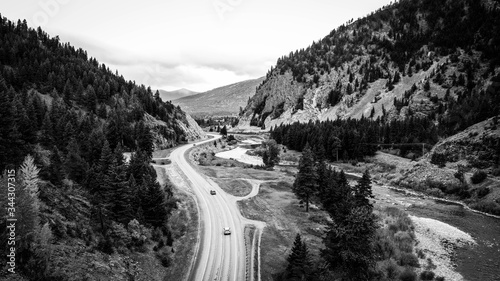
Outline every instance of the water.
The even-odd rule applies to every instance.
[[[406,206],[406,211],[411,215],[435,219],[444,222],[470,234],[476,241],[478,245],[457,248],[453,261],[457,264],[456,270],[467,280],[474,281],[500,281],[500,219],[495,218],[475,213],[467,209],[460,205],[438,201],[422,196],[413,196],[385,188],[378,188],[373,192],[381,196],[387,196],[398,201],[401,205]]]

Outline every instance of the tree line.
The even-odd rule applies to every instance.
[[[378,148],[374,144],[413,143],[427,143],[432,145],[436,143],[439,135],[435,124],[427,118],[411,118],[401,121],[384,122],[382,119],[372,120],[364,118],[359,120],[351,119],[344,120],[338,119],[334,121],[315,122],[301,123],[297,122],[292,124],[277,126],[271,129],[270,137],[278,143],[286,146],[290,149],[302,151],[308,143],[311,149],[317,157],[333,161],[342,160],[362,159],[365,156],[374,155]],[[402,148],[402,154],[405,155],[407,151],[413,151],[420,154],[421,146],[414,146],[410,145]]]
[[[313,264],[305,242],[301,240],[300,234],[297,235],[288,260],[288,265],[284,272],[278,275],[276,280],[322,280],[327,276],[333,276],[340,277],[344,280],[369,280],[375,273],[376,258],[374,245],[375,241],[376,219],[373,213],[371,183],[369,172],[367,170],[355,186],[349,184],[344,171],[337,171],[329,167],[324,160],[319,160],[308,145],[304,148],[293,187],[293,193],[306,204],[306,213],[309,209],[309,202],[314,202],[322,207],[329,215],[332,221],[328,225],[328,229],[323,239],[324,247],[321,251],[321,260],[328,265],[324,268]]]
[[[366,170],[356,184],[350,184],[343,170],[338,171],[329,166],[323,158],[318,158],[310,147],[306,145],[299,163],[298,171],[292,189],[296,196],[306,205],[305,209],[307,213],[309,202],[313,203],[328,214],[330,220],[322,237],[323,245],[318,256],[313,256],[308,249],[307,242],[299,232],[296,237],[287,260],[287,265],[283,271],[272,276],[276,281],[295,280],[344,280],[348,281],[367,280],[418,280],[415,268],[420,267],[418,259],[414,252],[414,236],[412,223],[408,216],[396,208],[388,208],[374,212],[372,186],[370,172]],[[435,275],[431,267],[426,266],[420,276],[421,280],[430,280],[425,277]]]

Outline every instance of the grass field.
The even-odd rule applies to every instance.
[[[234,196],[241,197],[248,195],[251,191],[252,190],[252,186],[247,180],[239,179],[227,179],[213,178],[213,179],[225,192],[230,194]]]
[[[322,246],[321,236],[323,235],[325,227],[324,224],[327,220],[327,214],[313,207],[308,214],[304,208],[299,205],[299,201],[296,198],[291,189],[291,179],[288,177],[287,181],[269,182],[262,184],[259,195],[250,199],[239,202],[239,206],[242,213],[247,218],[266,222],[266,227],[263,232],[261,244],[261,276],[263,281],[272,280],[272,275],[284,270],[287,264],[286,259],[293,244],[294,239],[297,233],[300,233],[302,237],[306,242],[310,253],[316,258],[319,254],[319,250]]]

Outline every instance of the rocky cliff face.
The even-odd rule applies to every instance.
[[[474,125],[459,133],[441,141],[431,150],[429,157],[437,153],[444,155],[447,162],[458,163],[467,167],[482,169],[492,167],[499,162],[500,148],[500,116],[496,116],[487,120]]]
[[[154,119],[150,114],[145,114],[144,119],[146,124],[150,129],[152,133],[154,140],[154,146],[155,150],[159,150],[168,148],[172,147],[176,145],[178,140],[172,138],[168,138],[165,136],[175,135],[176,131],[170,126],[164,122],[160,120]],[[192,117],[186,114],[184,120],[176,119],[176,128],[179,128],[181,132],[185,137],[187,141],[192,141],[200,139],[204,139],[207,137],[205,132],[198,125]]]
[[[268,128],[284,123],[301,122],[342,118],[382,118],[387,121],[415,116],[426,117],[456,129],[450,130],[450,135],[495,114],[500,109],[496,105],[483,110],[485,116],[467,116],[458,122],[456,116],[459,112],[479,110],[473,102],[493,104],[499,100],[498,95],[488,93],[489,84],[500,78],[500,57],[493,52],[500,51],[500,35],[493,35],[484,29],[500,30],[500,21],[493,16],[500,11],[498,3],[491,1],[419,1],[407,1],[403,0],[379,10],[366,17],[333,30],[328,36],[306,48],[279,59],[277,65],[270,70],[265,80],[247,105],[240,121],[240,128],[251,125]],[[475,16],[483,18],[475,20]]]
[[[187,140],[191,141],[208,138],[207,137],[207,135],[190,115],[186,114],[186,119],[183,123],[179,120],[177,120],[178,124],[183,130],[186,134]]]

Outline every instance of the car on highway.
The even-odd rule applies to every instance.
[[[231,233],[230,228],[228,227],[224,227],[223,230],[224,235],[230,235]]]
[[[217,194],[216,193],[215,190],[210,190],[210,194],[213,195]]]

